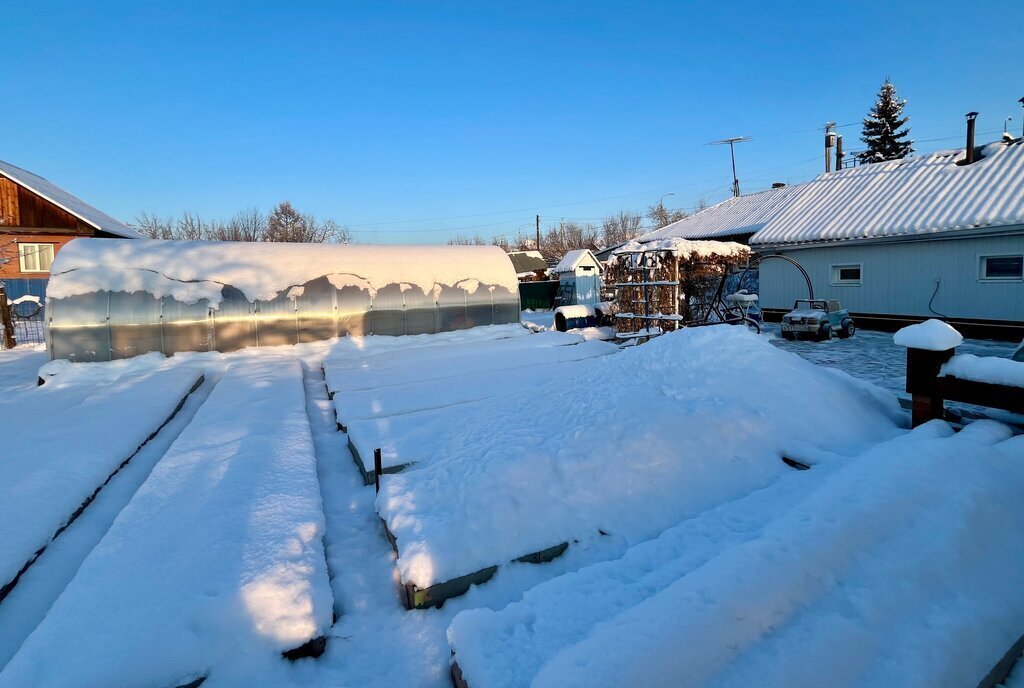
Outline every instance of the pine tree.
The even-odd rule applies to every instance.
[[[904,158],[913,152],[913,141],[907,138],[910,132],[909,128],[904,128],[910,118],[902,114],[907,101],[898,98],[895,86],[887,78],[879,91],[875,105],[864,120],[861,139],[867,146],[867,150],[860,154],[859,158],[862,163],[871,163]]]

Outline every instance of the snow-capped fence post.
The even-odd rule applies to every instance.
[[[376,492],[379,493],[380,489],[380,478],[383,472],[382,465],[382,452],[381,448],[374,448],[374,464],[375,486]]]
[[[15,345],[14,328],[5,287],[1,282],[0,284],[0,329],[2,329],[0,340],[6,349],[13,349]]]

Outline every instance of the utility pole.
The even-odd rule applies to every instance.
[[[535,247],[539,252],[540,248],[540,217],[538,213],[536,216],[536,243]]]
[[[740,187],[736,169],[734,149],[734,144],[739,143],[753,141],[751,137],[740,136],[742,137],[733,137],[711,142],[707,145],[721,145],[728,144],[730,148],[730,152],[732,165],[733,181],[733,197],[740,197]]]

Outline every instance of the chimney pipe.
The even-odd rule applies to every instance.
[[[832,155],[832,148],[834,147],[836,140],[836,134],[831,131],[831,128],[835,125],[829,121],[825,126],[826,128],[824,146],[824,159],[825,173],[831,173]]]
[[[975,160],[975,120],[979,113],[975,112],[970,112],[966,114],[967,122],[967,135],[965,156],[964,165],[971,165]]]
[[[835,159],[835,168],[837,172],[843,169],[843,165],[842,164],[844,155],[843,148],[843,135],[838,135],[836,140]]]

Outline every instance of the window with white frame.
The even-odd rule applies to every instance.
[[[982,281],[1019,281],[1024,279],[1024,254],[1005,254],[1003,255],[980,256],[979,276]]]
[[[831,284],[838,286],[842,285],[857,286],[861,285],[862,267],[860,263],[852,264],[839,264],[831,266]]]
[[[40,273],[49,272],[54,256],[54,244],[32,243],[18,243],[20,268],[23,273]]]

